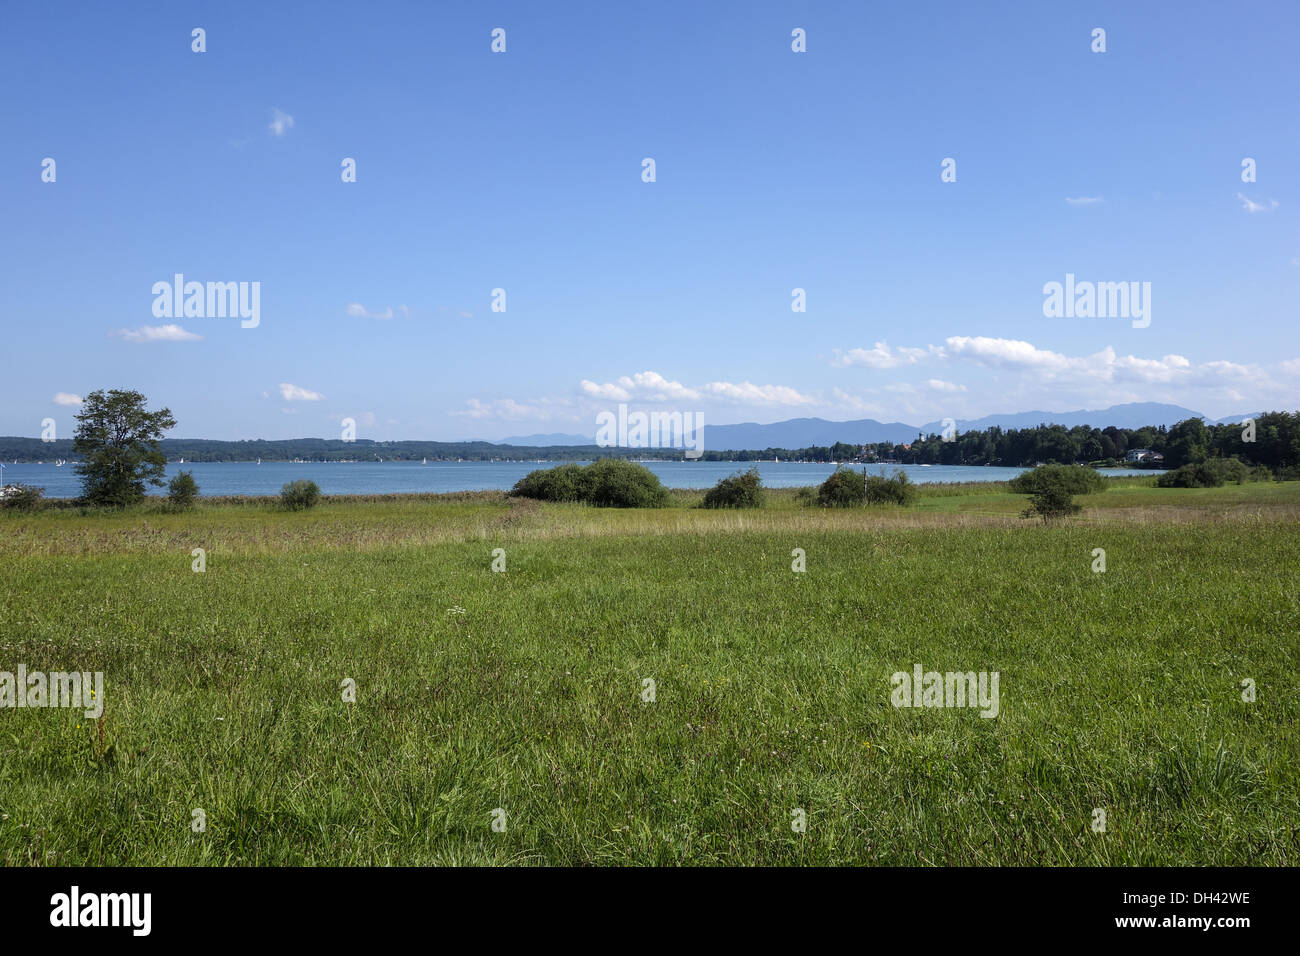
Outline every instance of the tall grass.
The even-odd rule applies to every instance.
[[[1300,530],[1294,486],[1101,493],[1109,512],[1045,527],[994,514],[808,509],[778,494],[760,514],[670,507],[628,512],[477,497],[324,504],[306,513],[270,512],[255,504],[200,504],[193,513],[41,514],[0,516],[1,670],[103,670],[106,708],[98,722],[69,710],[0,710],[0,859],[7,864],[907,864],[1294,865],[1300,857],[1300,597]],[[919,663],[930,670],[999,671],[1002,713],[992,721],[971,710],[908,710],[891,707],[889,675]],[[1092,832],[1093,808],[1107,810],[1107,833]],[[807,833],[791,831],[793,809],[807,811]],[[194,547],[206,548],[207,571],[191,571]],[[343,678],[356,680],[357,703],[342,702]],[[493,548],[505,549],[506,572],[490,571]],[[805,550],[807,571],[791,572],[792,549]],[[1092,572],[1094,548],[1107,551],[1107,572]],[[490,829],[494,809],[506,810],[506,832]],[[1246,677],[1259,689],[1254,704],[1240,699]],[[206,811],[206,832],[191,831],[193,810]],[[655,682],[655,702],[642,701],[647,677]]]

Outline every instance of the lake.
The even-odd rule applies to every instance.
[[[313,479],[325,494],[368,494],[419,493],[509,489],[528,472],[558,463],[516,462],[438,462],[376,461],[372,462],[289,462],[169,463],[166,470],[169,478],[181,470],[192,471],[202,496],[241,495],[276,495],[284,483],[299,479]],[[767,487],[790,487],[820,484],[835,468],[829,464],[760,462],[756,463],[655,461],[644,463],[669,488],[708,488],[726,476],[755,465]],[[916,483],[1007,481],[1027,469],[1019,468],[933,465],[925,466],[867,465],[868,473],[887,475],[902,467]],[[3,474],[5,484],[21,483],[43,487],[47,497],[77,497],[81,486],[72,464],[5,464]],[[1104,475],[1130,475],[1136,472],[1124,469],[1101,469]],[[165,493],[163,489],[150,489],[153,494]]]

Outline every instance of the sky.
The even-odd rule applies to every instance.
[[[1177,403],[1212,417],[1299,407],[1300,173],[1300,6],[1293,2],[939,3],[784,2],[263,4],[224,2],[8,5],[0,32],[1,435],[38,436],[47,417],[69,438],[80,399],[96,388],[135,388],[178,419],[173,438],[336,438],[349,417],[359,438],[455,440],[551,433],[594,434],[596,414],[619,406],[698,413],[706,425],[807,417],[922,422],[1033,410],[1063,411],[1142,401]],[[154,285],[184,281],[258,283],[257,325],[214,315],[160,316]],[[1146,319],[1045,315],[1046,284],[1131,282],[1149,291]]]

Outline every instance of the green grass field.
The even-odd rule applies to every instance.
[[[1160,490],[1138,477],[1083,499],[1084,515],[1050,525],[1018,519],[1026,499],[997,485],[925,490],[915,507],[820,511],[781,491],[762,512],[710,512],[691,507],[701,493],[675,492],[673,508],[629,512],[511,501],[496,493],[380,499],[330,499],[313,511],[287,514],[262,501],[207,502],[187,515],[147,508],[115,514],[62,510],[0,515],[0,669],[103,671],[104,714],[96,721],[70,709],[0,709],[0,860],[9,865],[579,864],[1296,865],[1300,846],[1300,483]],[[988,720],[973,709],[901,709],[890,705],[891,673],[924,669],[1000,673],[1000,714]],[[191,571],[193,548],[206,549],[206,572]],[[806,572],[791,571],[793,548],[806,551]],[[505,549],[506,572],[491,571],[494,548]],[[1106,572],[1093,573],[1094,548],[1106,550]],[[356,681],[356,703],[343,702],[343,679]],[[1106,811],[1106,832],[1093,832],[1094,808]],[[806,833],[791,829],[795,809],[806,812]],[[206,813],[206,831],[191,830],[194,810]],[[644,679],[655,681],[655,701],[642,701]],[[1245,679],[1255,683],[1256,701],[1242,701]]]

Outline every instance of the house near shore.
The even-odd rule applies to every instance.
[[[1163,454],[1149,449],[1131,449],[1126,452],[1125,461],[1130,463],[1151,462],[1163,462],[1164,458]]]

